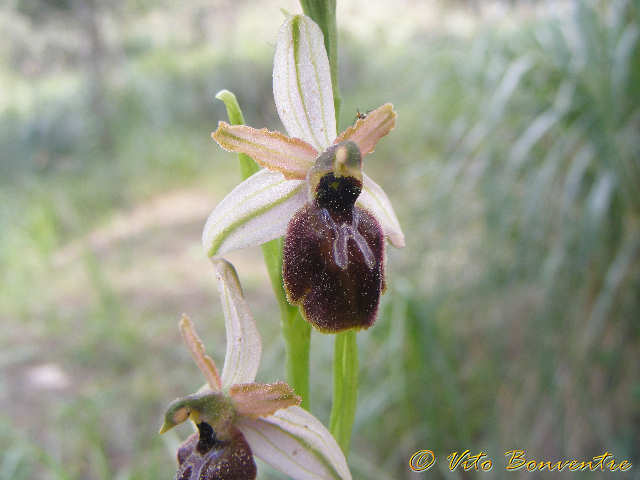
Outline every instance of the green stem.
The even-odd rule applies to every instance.
[[[286,347],[286,354],[287,376],[288,382],[302,399],[301,407],[309,409],[309,354],[311,329],[309,324],[302,319],[297,307],[290,305],[287,300],[283,285],[282,274],[282,239],[275,239],[262,245],[262,250],[265,263],[280,310],[281,316],[281,325]],[[230,123],[236,125],[241,125],[245,123],[241,109],[234,94],[227,90],[221,90],[215,97],[225,103]],[[261,169],[252,158],[245,154],[238,154],[242,176],[244,180]]]
[[[336,335],[334,344],[333,387],[333,402],[330,421],[330,430],[347,457],[351,435],[356,409],[358,381],[358,354],[355,331],[347,331]],[[341,100],[338,81],[336,0],[300,0],[303,11],[308,16],[319,26],[323,33],[325,46],[329,59],[336,117],[336,126],[339,126],[339,119]]]
[[[302,318],[298,308],[289,304],[284,290],[282,276],[282,239],[276,239],[262,245],[263,254],[272,286],[280,307],[282,332],[285,341],[287,380],[294,390],[302,399],[301,407],[309,410],[309,360],[311,325]]]
[[[314,21],[319,26],[323,33],[325,46],[329,60],[336,118],[336,126],[338,124],[341,102],[338,79],[338,63],[337,55],[338,45],[336,15],[336,0],[299,0],[304,13]]]
[[[330,430],[346,456],[348,455],[350,443],[352,428],[354,422],[357,404],[358,372],[358,349],[356,339],[356,333],[353,329],[348,331],[336,334],[334,346],[334,357],[333,372],[334,376],[333,387],[333,402],[330,420]]]
[[[301,396],[302,400],[301,406],[309,411],[310,406],[309,393],[309,360],[311,329],[310,324],[303,319],[298,308],[290,306],[287,302],[286,309],[286,313],[281,307],[282,319],[281,325],[286,347],[286,358],[287,378],[297,394]]]

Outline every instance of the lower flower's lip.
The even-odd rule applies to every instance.
[[[272,384],[258,384],[254,382],[261,355],[260,337],[243,295],[235,270],[226,260],[214,260],[228,341],[224,367],[220,378],[214,363],[206,353],[191,321],[185,316],[180,323],[181,333],[196,363],[208,380],[209,388],[174,402],[166,414],[161,433],[189,418],[198,426],[199,433],[189,438],[178,451],[179,470],[176,477],[180,480],[215,479],[214,472],[224,468],[235,468],[238,473],[233,478],[255,478],[255,464],[251,454],[255,454],[274,467],[294,478],[308,478],[308,472],[313,472],[319,478],[327,479],[332,478],[349,480],[351,476],[342,451],[327,429],[307,411],[299,407],[300,399],[287,384],[280,382]],[[182,411],[189,411],[188,415],[182,415]]]
[[[238,430],[234,428],[226,440],[217,439],[216,434],[207,423],[200,423],[198,427],[198,432],[189,437],[180,447],[177,454],[178,468],[176,480],[214,480],[222,478],[235,478],[245,480],[251,480],[256,478],[257,470],[252,451],[243,434]]]

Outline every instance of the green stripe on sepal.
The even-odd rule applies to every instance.
[[[222,200],[210,215],[205,225],[203,233],[203,245],[209,256],[213,257],[238,249],[262,244],[270,240],[283,236],[292,215],[305,203],[307,194],[304,188],[304,180],[287,180],[279,173],[261,170],[240,184]]]

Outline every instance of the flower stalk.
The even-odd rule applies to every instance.
[[[324,333],[335,333],[334,388],[331,428],[345,453],[348,451],[356,407],[358,376],[356,330],[369,328],[375,322],[380,298],[385,289],[384,270],[385,241],[398,248],[404,247],[404,236],[390,201],[382,188],[363,171],[363,159],[374,151],[378,141],[395,128],[396,114],[389,102],[363,116],[341,133],[337,135],[337,45],[335,41],[335,0],[309,1],[302,6],[318,23],[303,15],[288,15],[279,31],[274,57],[273,90],[277,111],[287,134],[246,126],[234,96],[223,91],[218,97],[227,104],[232,124],[220,122],[212,137],[224,150],[250,156],[240,158],[245,180],[234,188],[213,210],[204,227],[202,241],[209,257],[216,259],[234,250],[267,243],[263,248],[266,264],[282,314],[282,328],[287,348],[287,371],[290,383],[308,406],[310,324]]]
[[[358,374],[359,367],[358,356],[358,350],[355,330],[350,330],[336,334],[334,343],[333,384],[333,400],[330,421],[330,430],[346,457],[349,451],[352,428],[354,422],[357,404]]]
[[[287,380],[297,394],[302,398],[301,407],[309,410],[309,357],[311,326],[303,320],[297,307],[290,305],[287,300],[283,286],[282,273],[282,239],[278,238],[265,243],[261,246],[266,267],[280,311],[282,332],[285,342]],[[222,101],[225,105],[230,124],[235,125],[244,125],[245,121],[242,111],[234,94],[227,90],[222,90],[216,94],[216,98]],[[238,153],[242,179],[245,180],[260,170],[259,166],[248,154]]]
[[[336,334],[334,342],[333,387],[333,397],[330,421],[330,431],[347,457],[349,449],[352,429],[355,417],[358,385],[358,351],[355,330],[350,330]],[[304,13],[317,23],[323,33],[325,46],[329,61],[337,127],[339,120],[341,101],[338,79],[337,43],[336,0],[300,0]]]

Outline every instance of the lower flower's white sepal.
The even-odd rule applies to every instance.
[[[284,235],[289,221],[295,212],[304,205],[307,199],[307,194],[304,180],[288,180],[280,173],[262,169],[238,185],[220,202],[210,215],[205,225],[202,239],[204,247],[210,257],[219,256],[234,250],[261,244]]]
[[[351,475],[344,454],[329,431],[311,414],[301,407],[294,406],[277,411],[273,416],[258,419],[240,418],[235,425],[244,435],[254,454],[272,466],[296,480],[327,480],[332,479],[351,480]]]
[[[254,320],[247,303],[244,298],[237,274],[232,264],[223,259],[212,259],[218,281],[218,288],[223,309],[226,330],[227,344],[225,359],[221,379],[222,388],[226,390],[233,385],[250,383],[254,382],[260,362],[262,350],[260,336]]]

